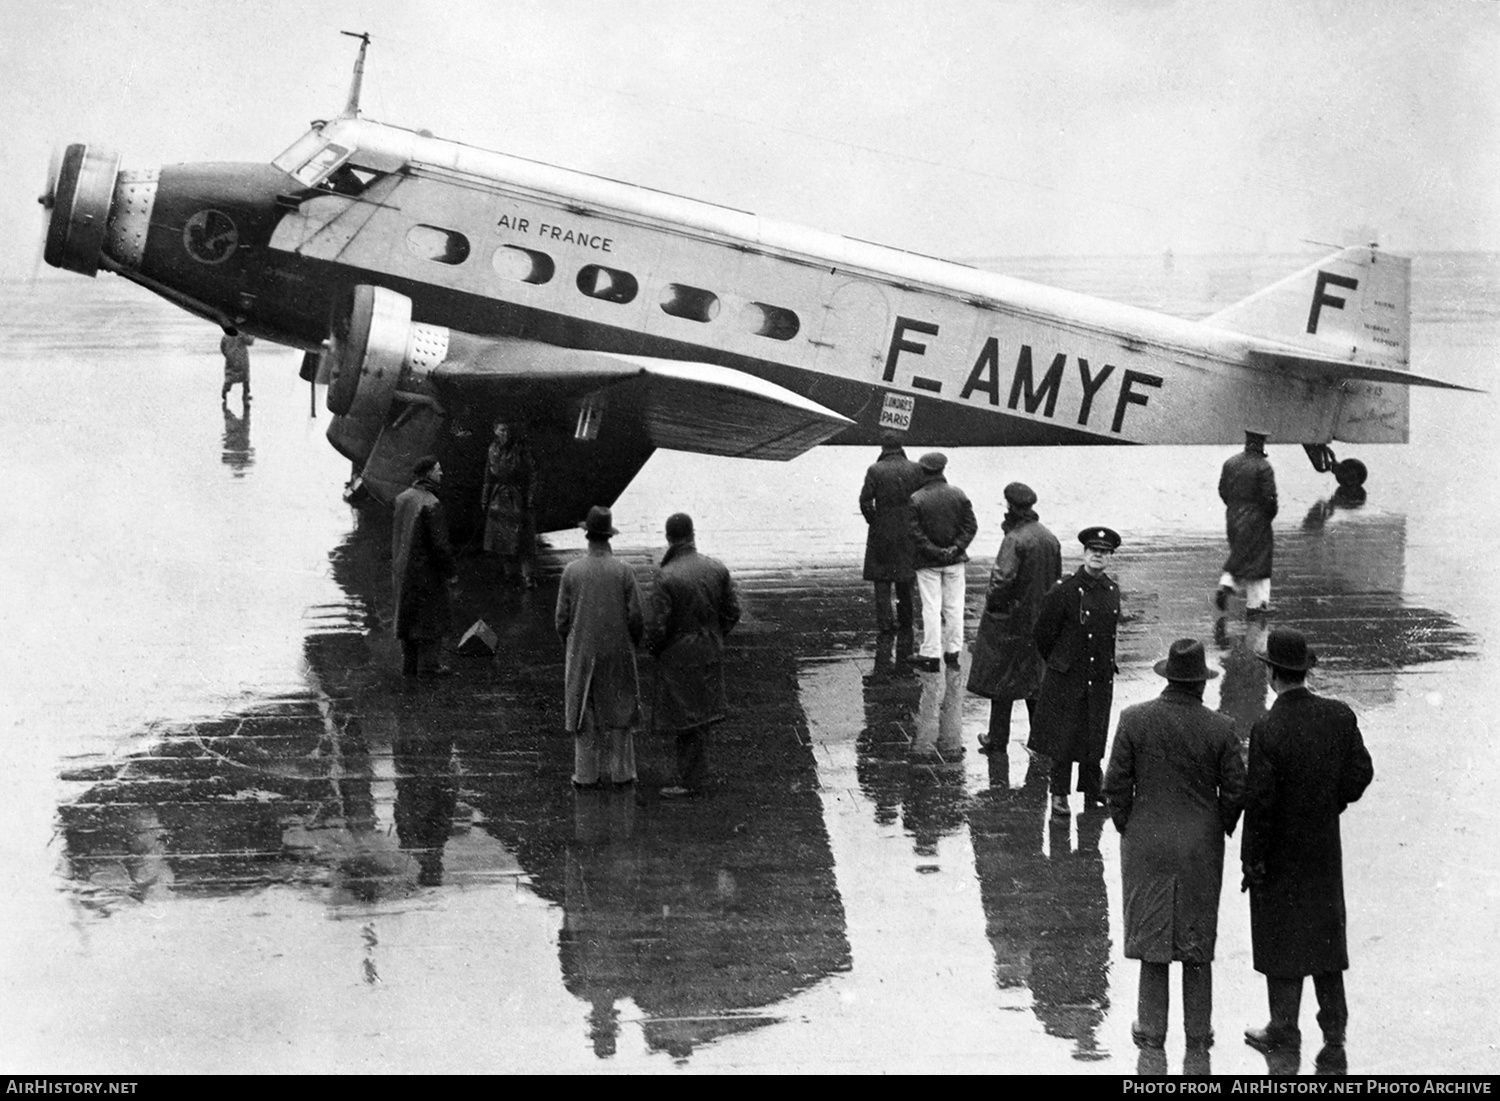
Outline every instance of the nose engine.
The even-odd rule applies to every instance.
[[[91,276],[96,274],[108,231],[120,162],[119,153],[98,146],[77,143],[67,146],[39,201],[49,213],[43,257],[49,265]]]

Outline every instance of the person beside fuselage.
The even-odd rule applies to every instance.
[[[706,749],[708,729],[725,718],[728,710],[723,664],[724,638],[740,620],[738,596],[728,569],[721,562],[698,551],[691,517],[678,512],[667,519],[665,532],[669,545],[657,573],[650,603],[652,614],[647,634],[647,646],[656,660],[656,685],[653,694],[653,730],[675,736],[678,782],[661,789],[664,798],[684,798],[702,793],[707,779]]]
[[[1085,552],[1083,563],[1074,574],[1058,582],[1043,599],[1033,634],[1045,667],[1027,748],[1051,758],[1051,806],[1054,814],[1069,814],[1068,793],[1073,766],[1077,762],[1077,784],[1087,807],[1101,803],[1102,764],[1112,703],[1116,636],[1121,609],[1119,587],[1104,571],[1122,539],[1108,527],[1091,527],[1078,533]]]
[[[1161,1050],[1168,1030],[1169,964],[1182,963],[1183,1021],[1188,1053],[1205,1054],[1212,1044],[1212,973],[1226,836],[1232,835],[1244,802],[1245,768],[1233,722],[1202,705],[1205,683],[1219,674],[1207,668],[1203,645],[1193,638],[1178,639],[1153,669],[1169,683],[1159,697],[1124,709],[1120,716],[1102,789],[1111,818],[1120,834],[1125,957],[1140,960],[1137,1018],[1132,1031],[1136,1044],[1144,1050]]]
[[[911,515],[909,524],[915,547],[916,579],[922,602],[923,634],[916,666],[935,673],[943,662],[958,667],[963,646],[966,550],[978,531],[971,502],[961,489],[948,483],[944,475],[947,459],[941,452],[931,452],[918,459],[924,480],[911,497]]]
[[[991,700],[988,734],[980,742],[981,752],[1008,753],[1011,714],[1015,700],[1025,700],[1029,716],[1034,716],[1044,666],[1032,634],[1044,595],[1061,579],[1061,549],[1055,535],[1041,523],[1034,508],[1037,498],[1033,489],[1015,481],[1002,491],[1008,509],[1002,525],[1003,537],[989,580],[985,603],[973,647],[967,690]]]
[[[913,627],[912,597],[915,578],[915,548],[910,525],[911,495],[922,483],[921,467],[907,457],[895,433],[889,433],[883,438],[880,456],[867,470],[859,499],[861,511],[868,525],[863,577],[874,584],[877,630],[884,635],[894,631],[909,632]],[[893,593],[897,604],[894,619],[891,606]]]
[[[641,712],[636,653],[645,629],[638,583],[631,567],[613,556],[609,540],[616,534],[610,509],[597,506],[591,509],[583,526],[588,545],[587,553],[568,564],[560,580],[554,619],[557,633],[565,642],[565,727],[575,738],[575,764],[572,780],[575,787],[595,787],[607,781],[618,785],[634,782],[637,776],[633,730]]]

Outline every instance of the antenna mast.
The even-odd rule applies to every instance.
[[[346,36],[359,39],[361,43],[354,67],[353,75],[346,104],[340,117],[357,118],[359,114],[359,105],[366,52],[371,40],[368,32],[361,33],[342,31],[340,33]]]

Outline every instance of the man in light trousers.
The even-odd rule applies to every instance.
[[[963,644],[966,550],[978,531],[972,504],[962,490],[948,483],[945,477],[946,455],[933,451],[918,459],[924,480],[911,497],[911,527],[915,545],[916,578],[922,604],[923,634],[916,667],[935,673],[945,661],[950,667],[958,667]]]

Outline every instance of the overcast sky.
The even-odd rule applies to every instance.
[[[82,140],[118,147],[128,167],[198,160],[269,160],[316,119],[342,108],[356,46],[340,29],[372,34],[363,104],[366,117],[876,241],[956,259],[1061,254],[1295,250],[1312,241],[1340,244],[1349,228],[1369,225],[1392,250],[1500,249],[1500,4],[1493,0],[1038,0],[606,2],[599,0],[390,2],[149,0],[89,3],[7,1],[0,58],[5,136],[0,143],[0,224],[7,242],[0,275],[24,278],[34,266],[42,220],[37,202],[54,144]]]

